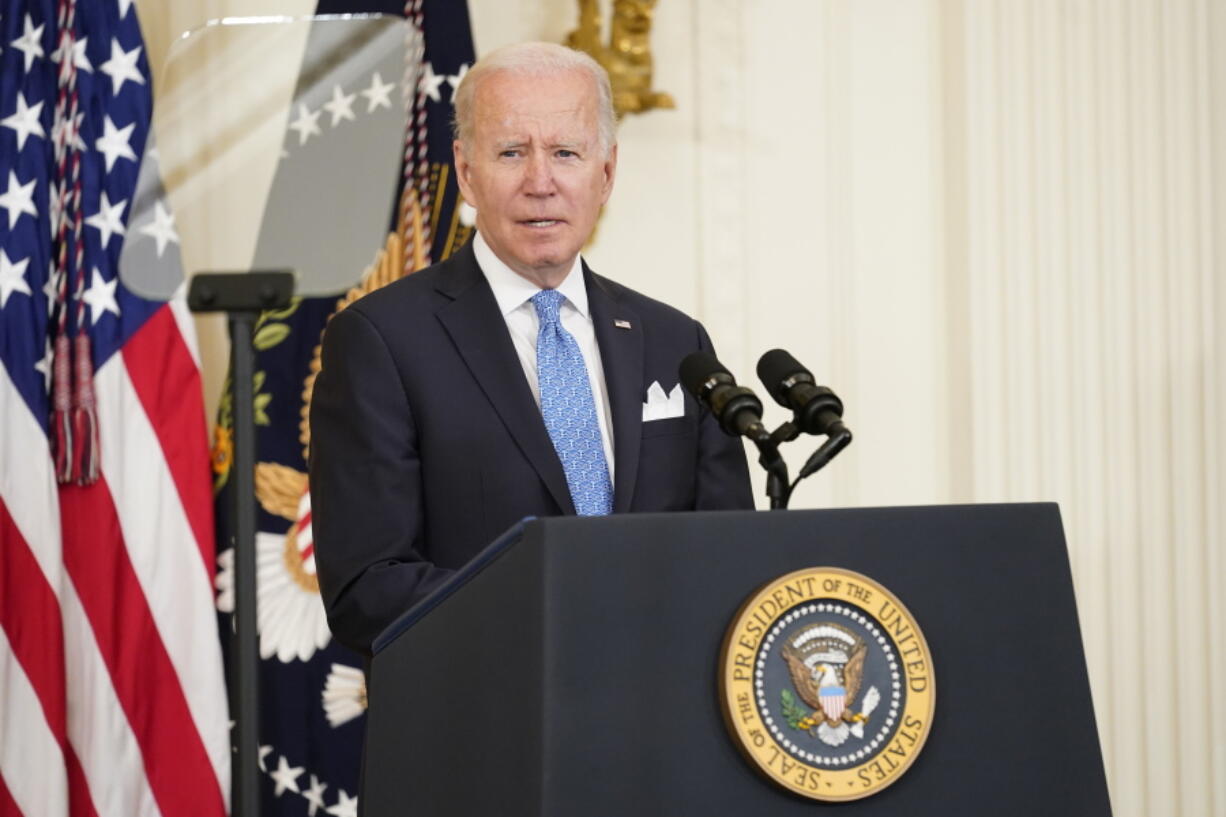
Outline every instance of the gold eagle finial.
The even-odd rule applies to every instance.
[[[672,109],[676,107],[672,95],[652,89],[653,61],[649,40],[656,0],[614,0],[610,24],[609,44],[602,43],[599,0],[579,0],[579,27],[568,35],[567,46],[586,52],[599,62],[609,74],[615,111],[619,119],[626,113],[639,113],[658,108]]]

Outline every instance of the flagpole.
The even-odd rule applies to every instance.
[[[187,299],[192,312],[227,312],[231,345],[231,383],[234,431],[232,486],[234,502],[235,634],[231,644],[233,751],[231,814],[235,817],[259,817],[258,757],[259,697],[255,532],[256,516],[254,476],[256,453],[254,403],[254,352],[252,344],[254,325],[260,311],[286,307],[291,301],[294,283],[291,271],[262,271],[246,273],[204,273],[194,276]]]

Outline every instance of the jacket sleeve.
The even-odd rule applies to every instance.
[[[369,656],[375,636],[454,572],[433,566],[422,549],[423,509],[421,473],[415,427],[408,395],[386,342],[374,324],[355,306],[335,314],[324,331],[320,370],[314,385],[310,415],[310,486],[316,562],[321,593],[331,629],[339,642]]]
[[[705,406],[700,406],[698,457],[696,472],[695,510],[751,510],[755,508],[749,476],[744,443],[741,438],[731,436],[722,431],[713,415]],[[714,355],[713,344],[702,325],[697,325],[699,348]]]

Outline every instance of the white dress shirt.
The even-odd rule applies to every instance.
[[[526,379],[539,409],[540,395],[536,352],[539,320],[531,298],[542,289],[517,273],[500,260],[478,232],[473,240],[476,259],[492,290],[508,329]],[[590,312],[580,258],[577,256],[569,273],[557,289],[565,298],[560,308],[560,320],[563,328],[573,336],[583,356],[593,396],[611,483],[615,474],[612,443],[611,412],[599,349]]]

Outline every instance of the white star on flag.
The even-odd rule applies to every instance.
[[[44,356],[34,365],[35,370],[42,374],[45,382],[43,387],[50,388],[51,383],[53,354],[52,350],[52,346],[49,336],[46,344]]]
[[[326,809],[326,813],[335,817],[357,817],[357,813],[358,797],[350,797],[343,789],[338,791],[338,801],[336,805]]]
[[[9,258],[4,250],[0,247],[0,309],[5,307],[10,296],[15,293],[20,293],[28,296],[32,294],[25,279],[25,272],[29,262],[29,257],[13,263]]]
[[[125,81],[131,81],[137,84],[144,84],[145,81],[137,66],[142,46],[138,46],[126,53],[119,44],[117,39],[113,38],[111,42],[111,58],[99,66],[101,70],[110,76],[112,83],[113,95],[118,95]]]
[[[74,40],[70,32],[64,31],[62,36],[61,45],[52,55],[52,59],[57,63],[63,63],[65,56],[65,51],[71,48],[73,64],[75,68],[93,73],[93,66],[85,53],[88,37],[83,37],[79,40]]]
[[[469,65],[467,63],[462,64],[457,74],[448,76],[447,81],[453,90],[453,105],[454,103],[454,90],[457,89],[467,73],[469,69]]]
[[[35,58],[40,58],[44,56],[41,40],[45,25],[40,25],[36,28],[33,27],[30,15],[26,14],[24,20],[22,36],[10,43],[14,48],[23,52],[24,62],[24,71],[29,72]]]
[[[112,312],[117,318],[120,313],[115,294],[116,287],[118,283],[118,276],[108,281],[102,276],[99,270],[95,267],[92,273],[91,286],[82,294],[82,298],[90,308],[91,320],[91,326],[96,325],[98,321],[105,312]]]
[[[341,120],[356,120],[352,107],[356,94],[344,94],[340,86],[336,85],[333,90],[332,99],[323,105],[323,109],[329,112],[331,116],[331,127],[336,128]]]
[[[322,111],[311,112],[304,104],[299,104],[299,111],[297,119],[288,126],[299,134],[299,147],[303,146],[312,135],[320,135],[321,132],[317,121]]]
[[[155,205],[154,217],[151,221],[139,228],[139,232],[155,239],[157,246],[157,254],[160,259],[168,243],[179,243],[179,237],[175,228],[175,216],[164,206],[162,201],[157,201]]]
[[[446,75],[436,75],[433,70],[431,63],[426,62],[424,72],[420,80],[419,89],[436,102],[442,101],[439,90],[441,83],[446,79]]]
[[[133,0],[119,0],[119,5],[120,9],[119,16],[121,20],[125,18],[132,4]]]
[[[20,183],[14,171],[10,170],[7,191],[0,196],[0,207],[6,210],[8,228],[13,230],[17,221],[23,213],[37,218],[37,211],[33,202],[33,191],[38,179],[33,179],[24,185]]]
[[[304,771],[303,767],[290,767],[286,758],[283,754],[279,759],[277,769],[269,773],[275,784],[275,796],[280,797],[287,789],[296,793],[300,791],[296,780]]]
[[[371,79],[371,84],[369,88],[360,92],[368,101],[367,113],[371,113],[381,107],[391,108],[390,92],[395,88],[394,83],[384,83],[379,72],[375,72]]]
[[[259,753],[258,764],[261,772],[267,773],[267,768],[265,762],[266,757],[273,752],[273,745],[261,745],[259,748]],[[231,726],[233,726],[233,722],[231,722]]]
[[[130,139],[136,123],[134,122],[121,129],[117,128],[108,114],[103,121],[104,135],[96,140],[95,148],[104,154],[106,169],[108,173],[112,170],[114,163],[121,157],[135,162],[138,158],[130,145]]]
[[[15,113],[0,121],[0,124],[17,132],[18,151],[23,149],[27,137],[32,134],[41,138],[45,137],[45,132],[39,119],[44,102],[40,101],[29,107],[22,92],[17,97],[17,108]]]
[[[308,817],[314,817],[318,809],[325,808],[325,803],[323,799],[323,794],[328,786],[317,779],[316,775],[312,774],[310,787],[302,794],[303,798],[309,803]]]
[[[85,224],[99,230],[101,234],[101,243],[104,250],[107,246],[113,234],[124,235],[125,231],[122,219],[122,215],[128,200],[122,200],[113,205],[110,203],[106,192],[102,190],[99,210],[85,220]]]

